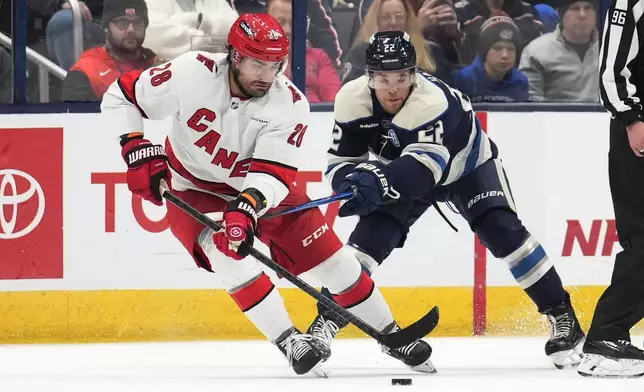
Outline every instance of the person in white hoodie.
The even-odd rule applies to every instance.
[[[223,51],[229,29],[238,16],[226,0],[146,0],[148,8],[150,23],[148,27],[144,46],[153,50],[162,61],[169,61],[190,50],[207,50],[213,53],[219,45]]]

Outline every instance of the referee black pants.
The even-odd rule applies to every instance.
[[[644,317],[644,158],[637,157],[630,148],[626,130],[617,122],[612,119],[610,127],[609,180],[614,209],[618,239],[624,250],[617,254],[610,286],[606,290],[599,300],[588,335],[588,340],[630,340],[629,330]]]

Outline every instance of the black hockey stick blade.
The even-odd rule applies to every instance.
[[[403,347],[422,338],[433,331],[438,324],[439,320],[439,309],[435,305],[427,314],[420,319],[409,326],[393,333],[383,335],[382,338],[378,339],[381,343],[388,347],[397,348]]]
[[[307,283],[291,273],[283,267],[255,248],[244,242],[240,246],[244,251],[257,260],[324,305],[330,310],[343,319],[354,325],[362,331],[384,345],[394,349],[403,347],[429,334],[436,326],[438,322],[438,308],[434,307],[427,315],[410,326],[390,334],[383,334],[352,313],[318,291]],[[170,192],[164,183],[161,188],[162,196],[167,200],[207,227],[217,231],[222,230],[222,225],[209,218]]]

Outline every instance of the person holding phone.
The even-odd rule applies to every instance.
[[[460,64],[460,59],[459,50],[460,32],[458,26],[457,16],[453,6],[452,0],[422,0],[420,7],[417,14],[418,19],[421,24],[425,38],[438,43],[441,47],[447,59],[454,64]]]
[[[478,46],[478,42],[480,38],[481,27],[486,20],[493,16],[508,16],[515,22],[523,38],[526,45],[536,38],[542,35],[543,31],[543,24],[540,19],[539,14],[534,6],[520,0],[460,0],[455,3],[454,7],[463,37],[460,49],[461,58],[464,64],[471,64],[477,55]],[[521,53],[517,53],[517,59],[521,59]]]

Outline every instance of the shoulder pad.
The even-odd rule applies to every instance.
[[[345,123],[361,118],[372,116],[373,112],[370,88],[368,88],[366,76],[362,76],[345,84],[336,95],[334,107],[334,115],[335,121]]]
[[[309,102],[305,95],[299,90],[295,84],[283,75],[279,75],[275,80],[270,90],[269,104],[273,107],[279,107],[276,105],[287,105],[300,106],[304,105],[309,108]]]
[[[413,130],[439,118],[448,110],[449,106],[448,98],[443,90],[438,86],[419,75],[416,86],[400,111],[394,117],[392,123],[396,126],[408,130]]]

